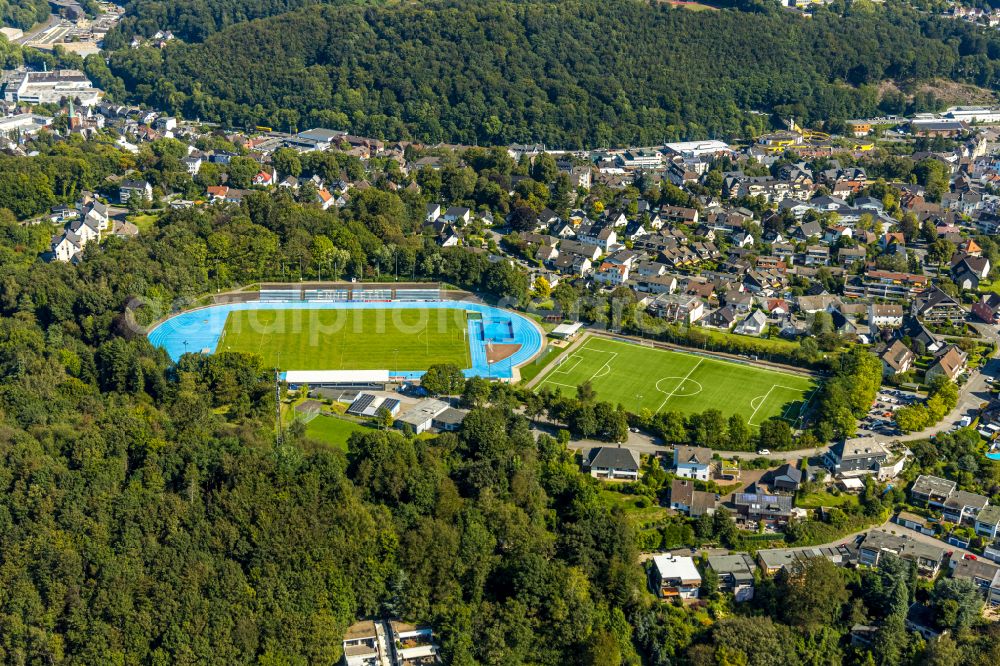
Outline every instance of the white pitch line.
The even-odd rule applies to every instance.
[[[599,373],[606,369],[609,371],[605,374],[610,374],[611,370],[610,364],[617,358],[619,352],[604,352],[612,354],[612,357],[603,365],[595,371],[588,381],[591,381],[598,377]],[[606,376],[604,375],[600,375],[601,377]]]
[[[747,422],[748,425],[758,425],[752,423],[753,419],[760,408],[766,401],[768,397],[773,390],[777,385],[773,385],[766,394],[764,394],[763,398],[756,408],[754,410]]]
[[[703,361],[703,358],[699,358],[698,362],[689,372],[677,385],[671,393],[666,396],[656,411],[658,414],[662,408],[666,403],[690,377]]]
[[[540,386],[544,384],[553,384],[559,386],[570,388],[575,390],[578,387],[562,383],[547,379],[543,381],[538,385]]]

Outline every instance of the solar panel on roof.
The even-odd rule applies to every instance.
[[[354,413],[359,414],[363,412],[373,403],[376,398],[375,395],[366,393],[361,395],[355,400],[347,411],[350,413]]]

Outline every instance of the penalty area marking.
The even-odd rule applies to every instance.
[[[612,354],[611,358],[595,372],[590,379],[591,380],[606,376],[611,373],[611,363],[618,357],[618,352],[604,352]]]
[[[569,374],[577,368],[582,361],[581,357],[575,352],[567,356],[557,363],[555,368],[551,373],[552,375],[561,374]],[[571,360],[574,362],[571,365],[566,362]],[[569,366],[565,368],[562,366],[568,366]]]

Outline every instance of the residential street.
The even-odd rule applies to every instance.
[[[884,523],[859,532],[847,535],[835,541],[817,546],[817,548],[837,546],[841,544],[855,542],[858,537],[876,529],[880,529],[892,534],[910,537],[919,542],[954,552],[952,558],[960,558],[969,553],[969,551],[953,546],[931,536],[926,535],[898,524],[892,523],[891,518]]]

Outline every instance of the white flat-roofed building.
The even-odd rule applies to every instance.
[[[449,407],[448,403],[428,397],[398,416],[395,423],[396,427],[402,429],[408,427],[412,429],[415,434],[419,434],[428,430],[433,426],[435,418],[447,411]]]
[[[100,102],[101,91],[95,87],[87,76],[78,70],[59,70],[51,72],[24,72],[22,76],[9,82],[5,89],[5,101],[29,104],[58,104],[65,99],[76,99],[79,105],[85,107],[95,106]]]
[[[36,134],[43,128],[51,126],[53,118],[37,114],[26,113],[8,117],[0,118],[0,135],[4,135],[19,134],[23,136],[28,136]]]
[[[701,578],[692,558],[667,554],[653,556],[653,564],[652,573],[656,587],[657,595],[662,598],[669,598],[678,597],[684,599],[693,599],[698,598]]]
[[[972,123],[995,123],[1000,122],[1000,108],[977,106],[955,106],[947,109],[943,115],[947,118]]]
[[[575,338],[578,334],[583,325],[580,321],[573,323],[564,323],[559,325],[549,334],[557,338],[569,340]]]
[[[724,142],[716,140],[704,140],[702,141],[695,141],[668,143],[665,145],[666,149],[683,157],[698,157],[731,151],[730,146]]]
[[[390,381],[389,370],[290,370],[285,373],[285,380],[291,387],[297,387],[306,384],[313,386],[336,385],[368,385],[385,384]]]

